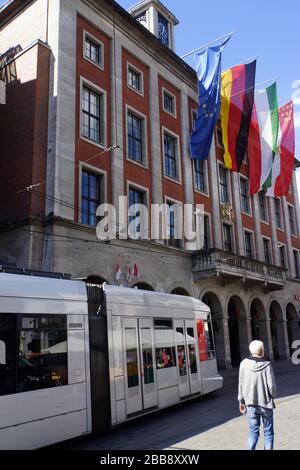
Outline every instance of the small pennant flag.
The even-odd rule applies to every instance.
[[[122,272],[119,265],[117,265],[115,271],[115,276],[117,281],[120,281],[122,274]]]
[[[139,277],[139,270],[137,264],[135,264],[133,270],[133,277],[136,279],[140,278]]]

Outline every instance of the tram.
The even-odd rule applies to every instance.
[[[91,433],[100,433],[146,413],[152,413],[185,400],[204,395],[221,388],[224,382],[217,369],[210,311],[204,303],[194,298],[106,285],[92,286],[80,281],[15,274],[0,273],[0,449],[7,450],[35,449]]]

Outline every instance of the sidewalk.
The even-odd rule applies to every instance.
[[[295,366],[289,361],[281,361],[273,364],[275,375],[277,377],[279,392],[279,398],[276,399],[276,408],[274,417],[275,427],[275,448],[278,450],[300,450],[300,366]],[[200,450],[244,450],[246,445],[248,429],[247,424],[247,418],[242,415],[185,440],[173,444],[169,449]],[[224,386],[236,389],[238,378],[238,369],[229,369],[220,372],[224,379]],[[293,377],[293,371],[296,375],[291,384],[289,380],[286,380],[285,373]],[[263,449],[263,436],[262,434],[257,449]]]

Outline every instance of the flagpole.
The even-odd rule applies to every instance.
[[[251,57],[248,59],[235,65],[235,66],[230,67],[227,69],[221,72],[220,75],[223,73],[224,73],[238,65],[248,64],[246,63],[253,61],[258,58],[258,55]]]
[[[200,47],[191,51],[192,52],[187,53],[182,56],[181,55],[181,59],[185,59],[184,58],[189,56],[219,41],[227,37],[234,35],[237,31],[238,30],[235,30],[222,36]]]
[[[271,82],[269,81],[274,81],[280,77],[274,77],[272,78],[264,81],[259,83],[260,84],[257,84],[255,88],[262,85]],[[251,90],[253,88],[247,88],[249,89],[245,89],[235,94],[231,95],[231,98],[238,95]],[[255,91],[257,91],[256,89]]]

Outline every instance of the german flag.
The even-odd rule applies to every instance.
[[[224,161],[226,168],[235,171],[239,171],[246,152],[254,98],[256,64],[256,60],[250,63],[238,65],[226,71],[221,74],[221,121],[224,149]]]

